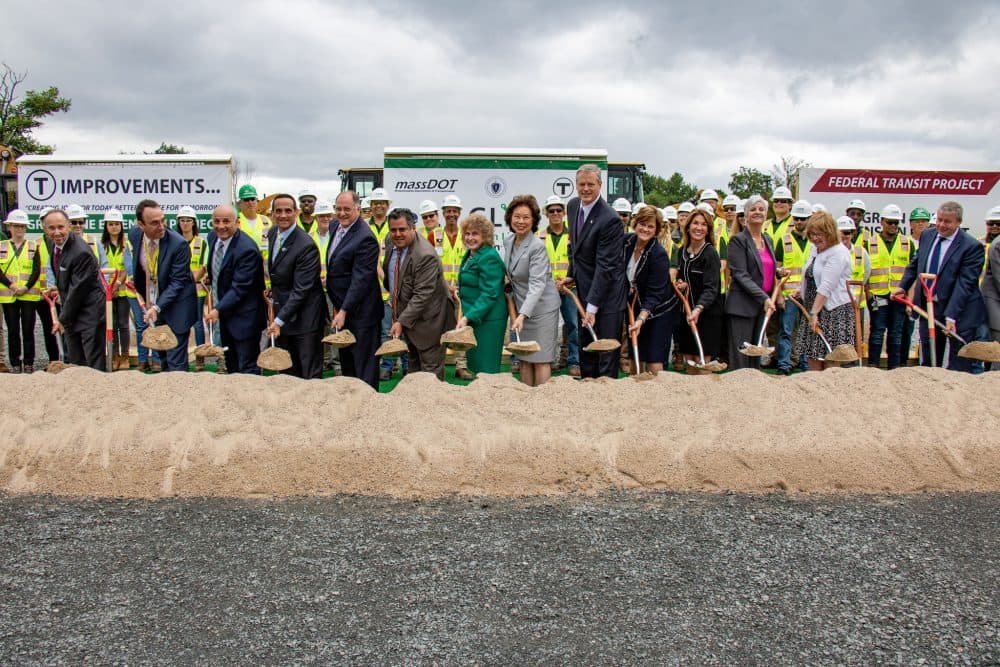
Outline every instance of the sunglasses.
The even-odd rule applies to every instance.
[[[631,216],[631,214],[627,213],[619,213],[619,217],[623,219],[629,219]]]
[[[843,230],[839,233],[843,236],[851,236],[855,233],[851,230]]]
[[[564,212],[564,208],[551,208],[547,209],[547,214],[557,214],[555,213],[561,214]]]
[[[437,214],[436,213],[433,213],[429,214],[425,214],[421,216],[421,220],[426,220],[437,216]]]
[[[808,221],[809,218],[797,217],[795,217],[794,220],[798,222],[803,222]]]
[[[792,200],[779,199],[772,202],[775,204],[792,204]]]
[[[736,207],[723,207],[723,210],[726,212],[734,212],[736,211]]]
[[[86,221],[84,220],[70,220],[70,224],[73,225],[80,225],[80,226],[84,225]]]
[[[898,226],[901,222],[897,220],[893,220],[883,219],[883,224],[890,225],[894,225]]]
[[[1000,221],[988,221],[986,222],[987,226],[1000,226]]]

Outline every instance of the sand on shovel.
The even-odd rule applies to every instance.
[[[45,369],[47,373],[56,374],[61,372],[66,369],[74,366],[74,364],[69,364],[58,360],[54,360],[49,362]]]
[[[766,347],[748,343],[744,343],[738,351],[746,356],[755,357],[770,356],[774,351],[775,347]]]
[[[380,345],[380,346],[375,352],[375,356],[392,357],[398,356],[407,352],[408,351],[408,347],[405,342],[397,338],[390,338]]]
[[[843,344],[835,346],[828,355],[823,360],[827,362],[838,363],[846,363],[857,362],[859,358],[855,346],[850,344]]]
[[[203,344],[196,346],[193,351],[194,356],[197,358],[223,357],[224,353],[224,349],[211,343],[203,343]]]
[[[142,337],[142,345],[152,350],[161,351],[165,351],[170,350],[176,347],[178,343],[177,338],[168,325],[158,325],[160,326],[150,327],[145,330]]]
[[[344,329],[329,334],[322,339],[322,343],[329,344],[335,348],[344,348],[356,343],[356,339],[351,331]]]
[[[71,368],[59,374],[1,375],[0,394],[46,396],[46,401],[12,401],[0,415],[0,492],[151,498],[165,496],[281,497],[340,493],[408,497],[590,493],[611,489],[852,493],[922,493],[930,490],[1000,492],[1000,413],[991,397],[1000,396],[1000,373],[973,375],[932,368],[902,368],[889,372],[866,367],[794,374],[780,382],[766,374],[747,369],[707,378],[665,372],[644,383],[625,379],[579,382],[564,375],[531,389],[509,375],[483,374],[469,387],[441,383],[430,373],[409,373],[390,394],[379,394],[358,379],[339,377],[317,382],[282,375],[265,378],[250,375],[102,373],[86,368]],[[913,416],[912,406],[924,404],[928,395],[944,406],[930,421]],[[95,402],[69,415],[65,406],[76,405],[81,395],[116,396],[114,401]],[[198,396],[181,414],[161,407],[178,396]],[[285,412],[279,421],[259,404],[263,395]],[[860,425],[854,416],[868,412],[878,404],[881,418]],[[794,397],[799,419],[787,420],[788,397]]]
[[[509,352],[516,354],[532,354],[540,351],[541,349],[540,344],[536,341],[511,341],[506,346]]]
[[[290,354],[287,350],[276,346],[271,346],[262,351],[259,355],[257,361],[257,365],[264,370],[275,371],[279,372],[291,368],[293,364]]]
[[[957,356],[985,362],[992,362],[996,363],[1000,362],[1000,342],[994,341],[987,342],[983,341],[974,341],[964,345],[959,351]]]
[[[477,343],[473,329],[467,326],[462,329],[455,329],[447,331],[442,335],[440,340],[441,344],[455,351],[465,351],[477,347]]]

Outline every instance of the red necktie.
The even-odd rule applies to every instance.
[[[57,246],[54,251],[53,264],[53,269],[58,273],[60,263],[61,255],[61,249]]]
[[[394,279],[394,283],[392,286],[392,301],[391,305],[394,318],[398,316],[398,311],[397,302],[399,287],[401,280],[400,272],[401,266],[401,260],[402,252],[397,249],[395,254]]]

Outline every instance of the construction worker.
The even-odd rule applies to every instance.
[[[864,217],[866,213],[866,206],[864,201],[859,199],[854,199],[849,202],[844,214],[849,217],[854,221],[856,228],[855,235],[853,241],[854,244],[866,244],[868,236],[863,226]]]
[[[8,351],[10,371],[14,373],[32,373],[34,369],[35,353],[35,340],[36,302],[41,300],[38,282],[41,271],[41,258],[37,247],[45,243],[25,239],[29,220],[27,214],[19,209],[13,209],[5,221],[11,235],[11,239],[0,242],[0,300],[8,332]]]
[[[124,228],[124,219],[120,210],[113,208],[106,211],[103,217],[103,229],[101,242],[109,261],[109,269],[120,271],[116,280],[117,285],[112,298],[112,371],[129,369],[130,330],[129,321],[130,304],[129,297],[135,294],[125,286],[127,278],[127,267],[131,262],[131,251]]]
[[[870,257],[871,267],[869,282],[870,299],[868,305],[871,318],[868,355],[869,366],[879,367],[884,339],[888,336],[886,346],[888,369],[892,370],[905,363],[907,352],[903,348],[903,338],[904,324],[907,317],[905,306],[888,298],[897,287],[907,266],[916,252],[908,236],[898,233],[904,215],[896,204],[888,204],[881,212],[881,232],[870,237],[865,245]],[[857,225],[857,207],[851,207],[855,215],[848,214]]]
[[[561,280],[567,276],[569,267],[569,236],[565,221],[565,202],[557,195],[552,195],[545,201],[544,210],[548,225],[537,232],[544,242],[548,256],[553,280]],[[569,369],[569,376],[580,377],[579,358],[579,324],[577,310],[571,296],[565,293],[560,293],[560,311],[563,322],[561,339],[565,340],[565,353],[558,356],[565,359],[565,364]],[[558,369],[563,367],[558,358],[554,368]]]
[[[771,235],[776,247],[782,237],[787,231],[791,221],[791,210],[793,203],[792,194],[789,188],[785,186],[779,186],[773,191],[771,204],[774,214],[774,218],[766,221],[764,227],[764,233]]]
[[[389,301],[389,293],[385,286],[385,277],[383,273],[383,265],[388,241],[389,227],[387,214],[391,201],[384,188],[375,188],[368,197],[371,208],[371,216],[367,221],[372,232],[378,241],[380,252],[377,268],[384,308],[384,314],[381,327],[381,338],[382,342],[388,339],[392,321],[391,305]],[[395,369],[395,359],[391,357],[383,357],[380,362],[379,380],[390,380]],[[405,374],[407,366],[406,355],[401,355],[401,366]]]
[[[314,191],[307,187],[301,190],[297,196],[299,207],[299,211],[296,222],[299,227],[308,234],[311,233],[315,221],[314,214],[315,206],[318,198]]]
[[[1000,206],[993,206],[987,213],[985,218],[986,234],[980,238],[986,252],[987,256],[984,260],[983,272],[980,277],[980,284],[982,281],[982,277],[985,273],[986,262],[988,258],[988,249],[990,245],[996,238],[1000,237]]]
[[[806,234],[807,221],[813,213],[809,201],[800,200],[795,202],[790,211],[791,225],[785,227],[785,231],[775,244],[775,259],[779,266],[789,272],[782,294],[783,299],[793,295],[801,299],[802,291],[803,271],[809,256],[812,246]],[[780,320],[776,362],[778,372],[786,376],[792,374],[792,338],[795,327],[799,324],[800,312],[790,301],[784,300],[784,308],[779,308]],[[804,355],[800,355],[795,366],[802,371],[808,370],[808,362]]]
[[[465,251],[458,224],[462,209],[462,204],[460,198],[452,193],[444,198],[441,208],[441,212],[445,222],[442,237],[442,252],[441,256],[444,278],[449,286],[457,286],[459,269]],[[458,379],[471,380],[475,377],[468,371],[465,351],[455,351],[454,356],[455,374]]]
[[[628,200],[624,198],[618,198],[613,202],[612,207],[621,220],[626,234],[631,231],[630,224],[632,213],[632,206]]]
[[[688,201],[684,201],[677,208],[677,219],[678,229],[682,232],[685,227],[687,219],[691,213],[695,208],[694,204]]]
[[[728,240],[728,226],[726,217],[718,215],[719,197],[716,191],[711,189],[704,189],[699,198],[699,203],[708,205],[711,209],[714,218],[713,223],[713,239],[715,239],[717,245],[720,238]],[[725,198],[731,201],[732,195],[730,195]]]
[[[320,254],[320,276],[324,291],[326,293],[327,259],[329,244],[334,235],[329,232],[335,213],[333,204],[329,201],[319,200],[314,207],[315,225],[310,236],[316,244]],[[337,350],[331,346],[325,346],[324,351],[323,370],[334,370],[337,356]],[[331,330],[328,322],[323,335],[329,334]]]
[[[910,239],[913,244],[915,249],[919,249],[919,239],[921,234],[926,230],[929,225],[931,217],[930,213],[926,208],[916,207],[911,212],[909,217]]]
[[[437,204],[431,200],[425,200],[420,203],[418,213],[422,223],[419,233],[435,248],[439,257],[443,255],[442,242],[442,237],[443,231],[439,225],[439,215]]]
[[[812,212],[815,213],[824,212],[828,212],[826,206],[821,203],[814,203],[812,206]]]
[[[268,216],[258,213],[259,196],[256,190],[252,185],[246,184],[239,188],[237,206],[239,212],[237,222],[240,230],[246,234],[257,243],[262,256],[263,264],[265,271],[265,288],[270,288],[270,280],[267,270],[269,265],[268,260],[268,232],[272,224],[271,220]]]
[[[370,200],[367,196],[361,200],[361,213],[362,219],[367,221],[371,216],[371,205]]]
[[[82,206],[75,204],[70,204],[65,210],[66,214],[69,218],[70,228],[72,232],[80,236],[93,253],[98,262],[100,269],[107,269],[109,265],[105,252],[98,238],[86,232],[86,228],[88,221],[88,216]]]
[[[206,258],[206,245],[204,239],[200,236],[197,215],[194,209],[189,206],[181,206],[176,217],[176,230],[188,243],[191,255],[189,266],[195,284],[198,303],[198,314],[203,313],[207,291],[202,281],[207,273]],[[199,315],[193,327],[196,346],[205,344],[205,331],[203,319]],[[204,358],[196,357],[196,371],[204,371]]]

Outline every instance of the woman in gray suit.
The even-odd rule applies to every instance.
[[[551,375],[551,365],[557,356],[557,337],[559,318],[560,298],[551,274],[550,263],[544,242],[536,236],[541,215],[537,201],[533,195],[517,195],[508,205],[505,215],[507,226],[513,233],[506,238],[504,259],[509,283],[517,314],[511,326],[520,336],[523,341],[536,341],[541,347],[540,351],[529,355],[519,355],[521,381],[530,386],[537,386],[548,381]]]

